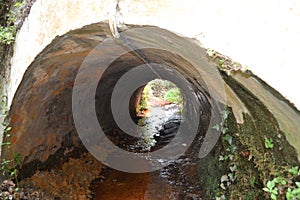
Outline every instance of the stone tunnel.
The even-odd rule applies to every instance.
[[[187,116],[190,124],[196,121],[200,124],[194,139],[186,153],[196,164],[196,168],[188,168],[193,185],[196,177],[197,186],[200,182],[198,198],[210,198],[218,186],[218,182],[226,166],[218,167],[218,156],[222,155],[224,145],[219,138],[220,134],[212,126],[222,122],[218,117],[222,111],[213,107],[226,107],[229,113],[227,125],[230,133],[234,135],[239,150],[248,149],[254,158],[244,174],[239,178],[245,178],[250,173],[260,173],[269,169],[269,162],[280,165],[297,165],[300,148],[300,143],[298,135],[299,125],[299,113],[296,108],[260,79],[250,72],[232,71],[233,75],[229,75],[217,67],[218,62],[208,56],[206,51],[196,41],[178,36],[168,31],[155,27],[132,27],[132,34],[125,35],[130,43],[143,46],[139,50],[141,57],[137,56],[131,49],[126,51],[118,42],[103,43],[107,40],[114,41],[107,22],[103,22],[86,26],[55,38],[35,59],[33,63],[29,66],[22,80],[13,100],[10,112],[11,137],[3,139],[11,144],[11,149],[3,147],[2,152],[3,159],[12,157],[11,152],[21,152],[21,162],[18,180],[23,185],[31,185],[41,191],[50,198],[73,199],[93,198],[97,190],[93,188],[93,183],[101,177],[107,167],[97,160],[97,156],[90,152],[84,140],[78,136],[78,131],[74,122],[74,115],[72,105],[72,95],[74,95],[74,87],[78,73],[86,58],[92,55],[90,69],[79,81],[79,86],[93,86],[84,83],[92,79],[97,80],[95,99],[96,114],[99,122],[112,141],[119,145],[123,138],[120,130],[114,121],[111,105],[111,101],[113,90],[118,81],[124,74],[137,66],[145,64],[145,59],[152,63],[158,63],[164,66],[163,70],[172,75],[164,77],[180,85],[176,78],[181,77],[195,95],[186,97],[197,99],[197,104],[192,105],[191,110],[187,107],[188,113],[192,113],[196,106],[201,116],[197,119]],[[155,188],[163,188],[160,199],[169,199],[171,193],[177,199],[183,199],[185,194],[181,194],[184,186],[171,187],[167,184],[158,183],[156,179],[157,172],[147,173],[148,184]],[[134,82],[136,88],[126,106],[132,119],[141,94],[141,89],[149,81],[155,78],[154,74],[147,79]],[[264,162],[262,157],[267,151],[263,146],[263,138],[266,135],[275,141],[274,153],[268,162]],[[143,192],[145,200],[158,198],[158,192]],[[106,70],[102,60],[117,56]],[[237,163],[243,168],[246,161],[237,155]],[[79,91],[79,96],[87,96],[89,87]],[[247,188],[249,186],[241,184],[233,190],[236,192]],[[101,145],[97,151],[103,154],[108,154]],[[104,74],[99,82],[97,70]],[[116,52],[121,49],[125,52],[119,56]],[[197,157],[200,149],[203,154],[201,158]],[[87,124],[91,117],[86,114]],[[144,70],[147,75],[153,72]],[[107,44],[102,46],[98,49],[98,44]],[[204,183],[208,178],[209,184]],[[180,191],[174,194],[173,190]],[[160,70],[154,66],[154,70]]]
[[[56,39],[37,57],[35,62],[29,67],[14,99],[10,114],[11,121],[10,124],[15,127],[12,133],[11,142],[18,145],[17,151],[22,153],[24,175],[31,174],[36,169],[45,167],[67,152],[71,154],[74,151],[83,150],[75,129],[72,113],[72,92],[76,76],[79,68],[84,60],[88,55],[101,41],[110,36],[108,27],[106,23],[101,24],[91,25],[69,33]],[[99,111],[98,115],[105,115],[104,122],[104,126],[111,131],[114,127],[109,104],[104,102],[109,102],[113,87],[123,74],[131,68],[144,63],[135,56],[130,54],[126,54],[112,63],[112,70],[107,70],[103,78],[99,83],[103,87],[98,87],[96,95],[96,104],[102,108],[95,107]],[[195,84],[199,84],[199,79],[196,83],[195,77],[191,75],[196,73],[192,65],[177,55],[173,55],[165,51],[153,49],[146,49],[144,52],[152,62],[166,64],[173,68],[178,68],[184,72],[186,77],[195,82]],[[137,104],[141,95],[141,89],[139,89],[133,95],[129,104],[129,111],[133,117]],[[109,56],[116,49],[108,45],[108,52],[100,54]],[[31,138],[27,136],[29,130],[33,134]],[[89,72],[87,78],[92,78],[93,73]],[[17,115],[21,112],[28,113],[25,115]],[[155,78],[150,76],[149,81]],[[5,149],[3,154],[6,155]]]

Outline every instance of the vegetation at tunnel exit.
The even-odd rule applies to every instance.
[[[162,101],[173,103],[179,105],[182,110],[183,102],[183,97],[181,92],[179,88],[173,83],[169,81],[160,79],[156,79],[149,82],[148,83],[144,88],[140,102],[139,107],[138,105],[137,112],[141,111],[139,110],[144,110],[149,108],[149,102],[154,99],[158,99]]]
[[[183,104],[183,100],[181,92],[179,89],[180,88],[173,88],[169,90],[165,93],[164,98],[164,99],[173,103],[175,103],[179,105]]]

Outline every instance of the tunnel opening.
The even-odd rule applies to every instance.
[[[195,107],[201,111],[201,115],[207,115],[205,123],[209,124],[210,106],[210,97],[205,89],[206,85],[190,77],[193,73],[193,77],[197,73],[195,67],[180,56],[163,50],[149,48],[140,50],[143,55],[153,63],[159,63],[163,66],[155,66],[157,72],[166,74],[163,79],[155,73],[137,56],[133,52],[129,52],[114,60],[109,67],[105,69],[101,79],[97,85],[97,89],[95,99],[95,106],[98,121],[107,137],[117,146],[128,151],[139,152],[155,151],[166,145],[176,134],[177,127],[180,125],[182,118],[186,118],[186,124],[191,123],[202,124],[201,121],[194,122],[198,119],[193,119],[190,114],[194,112]],[[121,78],[132,81],[133,92],[125,87],[121,89],[124,91],[129,90],[123,96],[117,95],[117,98],[121,100],[116,107],[120,104],[124,104],[125,109],[130,111],[128,116],[121,121],[127,120],[132,121],[137,125],[139,120],[142,125],[146,118],[140,119],[142,112],[148,112],[143,107],[143,93],[148,84],[159,83],[157,86],[165,85],[171,90],[165,91],[160,91],[163,95],[160,100],[162,104],[170,104],[169,107],[177,108],[172,111],[180,110],[180,112],[174,115],[174,120],[170,120],[166,125],[169,129],[166,134],[162,129],[162,137],[165,133],[165,140],[157,134],[156,139],[145,138],[149,143],[157,141],[157,145],[150,144],[149,148],[144,149],[145,145],[135,145],[142,142],[139,137],[133,137],[121,128],[117,122],[113,112],[113,108],[112,104],[113,94]],[[130,79],[134,77],[126,77],[126,74],[134,70],[140,68],[146,76],[137,77],[138,80]],[[188,98],[198,103],[196,105],[185,105],[184,99]],[[187,96],[188,89],[194,94]],[[127,93],[129,97],[128,105],[126,99]],[[169,99],[170,101],[165,100],[164,97]],[[189,89],[185,86],[189,84]],[[178,102],[172,104],[171,101]],[[184,110],[191,111],[185,113]],[[203,131],[201,135],[206,135]],[[139,132],[143,135],[144,131]],[[121,112],[116,115],[122,115]],[[180,114],[186,114],[185,117]],[[102,117],[105,113],[105,118]],[[153,98],[147,100],[154,100]],[[156,98],[158,101],[160,98]],[[171,132],[173,133],[168,136]]]
[[[132,52],[127,53],[112,62],[110,66],[104,70],[102,77],[97,86],[96,99],[96,110],[98,121],[108,138],[116,145],[124,150],[136,153],[142,153],[160,150],[169,144],[177,134],[178,129],[182,123],[186,125],[193,124],[197,119],[197,132],[194,143],[188,149],[187,154],[184,154],[177,160],[168,161],[166,168],[150,173],[142,173],[138,174],[120,171],[112,168],[108,168],[100,173],[101,178],[94,180],[92,190],[95,193],[96,199],[115,199],[119,198],[128,199],[155,198],[164,199],[171,195],[181,195],[180,199],[187,194],[200,199],[201,194],[196,167],[194,168],[199,147],[208,127],[211,112],[210,97],[205,89],[206,85],[201,83],[200,75],[197,82],[193,77],[198,73],[194,66],[178,55],[158,49],[147,48],[139,50],[147,59],[153,63],[160,63],[164,66],[155,66],[156,72],[160,73],[160,70],[168,75],[163,78],[159,76],[137,56]],[[129,114],[127,118],[147,129],[145,126],[147,118],[143,113],[152,106],[152,111],[155,116],[154,106],[163,107],[167,106],[174,109],[170,121],[158,116],[161,128],[153,123],[149,123],[154,126],[155,132],[148,135],[147,131],[143,130],[137,138],[130,135],[125,131],[121,129],[114,118],[112,102],[114,90],[118,86],[118,82],[123,78],[126,80],[131,80],[137,86],[131,91],[125,92],[130,98],[126,102],[126,95],[118,94],[118,99],[122,100],[120,104],[124,103],[129,110]],[[142,77],[136,81],[130,78],[136,77],[125,77],[128,72],[141,66],[141,71],[146,71],[148,76]],[[145,98],[149,92],[150,88],[155,86],[158,88],[152,90],[157,93],[151,98]],[[195,108],[197,108],[201,117],[197,118],[192,118],[190,114],[193,113]],[[186,99],[193,99],[198,104],[186,104]],[[186,172],[178,176],[176,171],[180,169]],[[187,130],[183,136],[189,138],[191,134]],[[168,185],[172,182],[181,182],[181,185]],[[185,85],[189,85],[189,91],[192,91],[192,95],[187,94],[188,90]],[[163,189],[158,194],[156,190],[158,186]],[[148,114],[151,116],[151,107]],[[181,146],[185,146],[188,144],[182,143]],[[124,86],[122,90],[128,90]],[[105,118],[102,117],[105,112]],[[137,166],[142,163],[136,163]],[[164,162],[162,158],[160,162]],[[115,191],[113,195],[111,191]]]
[[[155,48],[145,48],[139,50],[150,63],[159,63],[159,66],[154,65],[154,69],[160,73],[165,74],[165,77],[158,77],[135,52],[130,51],[118,57],[102,73],[102,77],[97,83],[94,106],[98,122],[108,139],[120,148],[129,152],[155,152],[161,150],[170,143],[179,144],[178,139],[174,143],[173,138],[177,137],[177,129],[182,126],[186,126],[187,130],[181,134],[182,139],[194,139],[191,145],[183,141],[178,149],[187,147],[187,151],[178,158],[171,161],[163,168],[150,173],[141,173],[139,177],[149,181],[138,195],[146,195],[150,198],[172,195],[183,197],[186,193],[200,197],[201,195],[197,169],[195,168],[196,158],[199,148],[209,126],[211,111],[211,99],[206,84],[197,68],[183,57],[173,52]],[[132,182],[134,174],[106,167],[96,159],[94,154],[90,153],[80,137],[74,123],[74,114],[72,110],[72,93],[74,94],[74,83],[80,67],[86,58],[96,46],[95,41],[99,43],[106,39],[109,30],[107,24],[102,23],[85,27],[81,30],[76,30],[54,40],[36,59],[27,70],[15,96],[10,113],[12,130],[11,137],[6,139],[13,141],[12,150],[18,152],[22,152],[19,179],[21,183],[43,190],[44,194],[65,199],[76,198],[81,195],[86,195],[85,188],[96,194],[100,187],[102,192],[104,187],[100,184],[92,189],[90,187],[91,182],[97,180],[101,181],[101,177],[116,176],[126,177]],[[155,138],[158,144],[148,149],[134,146],[140,142],[138,137],[132,136],[116,124],[112,102],[114,91],[120,79],[133,69],[139,69],[139,66],[146,67],[139,70],[149,69],[146,74],[148,78],[141,77],[139,84],[134,81],[133,90],[130,94],[127,102],[123,96],[116,95],[130,112],[125,119],[133,121],[138,118],[141,110],[137,111],[143,91],[151,80],[157,79],[170,81],[176,85],[171,92],[163,94],[167,99],[180,91],[182,98],[177,99],[175,105],[166,101],[162,102],[174,106],[180,110],[181,116],[163,124],[171,133],[162,133]],[[115,46],[106,46],[106,51],[101,51],[97,59],[110,57],[116,51]],[[107,156],[115,155],[103,146],[96,145],[97,151]],[[99,76],[91,70],[84,78],[82,83]],[[101,63],[93,63],[92,69],[101,68]],[[10,157],[9,152],[3,148],[3,156]],[[158,186],[164,188],[158,195],[155,191]],[[118,186],[119,182],[107,177],[105,180],[110,180]],[[191,132],[193,127],[196,132],[195,140]],[[82,90],[80,96],[86,96],[86,90]],[[155,162],[164,162],[163,159],[154,159]],[[199,118],[194,118],[192,114],[198,114]],[[182,174],[178,176],[178,170],[182,170]],[[170,184],[180,181],[180,185]],[[87,120],[90,120],[90,115],[86,115]],[[198,127],[189,126],[196,123]],[[93,139],[98,137],[96,131]],[[177,149],[166,149],[171,152]],[[22,112],[28,115],[18,115]],[[186,103],[188,99],[193,103]],[[83,124],[88,128],[88,124]],[[95,139],[95,143],[99,142]],[[82,177],[86,177],[83,181]]]
[[[160,79],[155,79],[151,81],[150,81],[144,86],[140,89],[142,89],[142,93],[136,107],[136,116],[139,117],[146,117],[150,114],[151,110],[150,108],[153,107],[162,106],[166,106],[172,104],[176,105],[181,112],[183,111],[183,97],[181,92],[179,88],[173,83],[169,81]],[[140,90],[139,88],[137,92]]]
[[[91,185],[95,200],[106,199],[169,199],[172,197],[179,199],[189,197],[199,200],[202,194],[197,176],[190,176],[197,173],[195,166],[196,162],[196,156],[199,146],[199,142],[195,142],[190,149],[188,154],[182,156],[177,160],[169,161],[169,163],[164,169],[149,173],[131,173],[119,171],[111,168],[107,168],[101,172],[100,178],[94,180]],[[135,91],[131,97],[129,104],[131,112],[131,118],[136,124],[145,128],[138,139],[131,146],[134,152],[150,152],[161,148],[168,144],[176,135],[178,128],[184,119],[184,94],[178,86],[169,80],[159,79],[156,78],[148,82],[137,89]],[[206,113],[206,117],[201,119],[203,123],[199,129],[199,133],[195,139],[199,141],[204,134],[208,124],[209,113]],[[200,106],[204,108],[201,112],[209,112],[209,107],[208,98],[203,96],[206,101],[201,101]],[[195,90],[196,98],[200,97],[205,94],[198,90]],[[151,115],[153,115],[157,123],[152,121]],[[179,176],[177,170],[183,170]],[[168,119],[161,115],[169,115]],[[168,114],[168,109],[172,110]],[[123,138],[122,141],[127,140]]]
[[[183,120],[181,116],[183,112],[183,108],[184,100],[183,96],[179,88],[173,83],[169,81],[160,79],[155,79],[150,81],[145,85],[135,91],[136,92],[142,91],[140,95],[138,93],[137,97],[135,118],[133,119],[137,125],[141,126],[143,131],[140,135],[140,139],[136,145],[145,150],[154,151],[162,147],[175,137],[176,133],[181,122]],[[130,101],[134,101],[131,97]]]

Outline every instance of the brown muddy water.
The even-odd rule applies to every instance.
[[[163,169],[147,173],[132,173],[122,172],[111,168],[107,168],[101,172],[100,178],[94,181],[92,188],[94,192],[96,200],[176,200],[180,199],[187,200],[197,200],[202,199],[201,189],[199,183],[196,164],[190,156],[183,156],[176,160],[169,161],[169,165]],[[135,144],[139,149],[144,146],[144,150],[154,150],[168,143],[175,135],[180,122],[180,117],[178,113],[179,109],[176,105],[172,105],[166,108],[160,106],[152,107],[147,119],[141,119],[145,131],[142,136],[148,138]],[[165,116],[167,113],[168,117]]]

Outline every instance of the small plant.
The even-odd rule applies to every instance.
[[[287,168],[286,166],[281,166],[280,168],[284,170],[280,170],[280,176],[278,173],[278,176],[267,182],[266,187],[263,188],[263,191],[269,193],[272,200],[280,199],[295,200],[300,200],[300,182],[295,181],[300,174],[300,170],[298,166],[291,167]]]
[[[277,177],[273,179],[274,182],[280,184],[280,185],[284,185],[287,184],[286,180],[282,177]]]
[[[228,141],[226,142],[230,145],[232,145],[232,143],[233,137],[231,135],[227,134],[223,137],[225,141]]]
[[[16,167],[21,165],[21,154],[19,153],[12,152],[10,147],[11,143],[9,142],[5,142],[1,143],[1,146],[7,146],[7,147],[11,152],[12,156],[13,154],[13,159],[9,160],[3,158],[0,164],[1,164],[0,170],[2,171],[3,175],[7,174],[10,178],[15,179],[17,182],[17,175],[18,171]],[[5,137],[8,138],[10,137],[10,133],[9,132],[13,129],[9,126],[5,128],[4,133]]]
[[[16,7],[20,7],[24,5],[24,2],[17,2],[12,6]]]
[[[286,195],[287,200],[291,200],[300,199],[300,182],[296,182],[295,184],[297,185],[297,188],[291,189],[292,188],[288,188]]]
[[[252,188],[253,187],[254,189],[256,178],[254,175],[253,178],[252,176],[249,182]]]
[[[24,6],[24,2],[23,1],[14,3],[13,6],[14,9],[10,9],[10,5],[9,3],[5,3],[1,1],[0,2],[0,7],[7,8],[5,9],[10,10],[8,13],[4,14],[3,18],[7,20],[6,21],[5,23],[1,23],[0,28],[0,45],[9,45],[13,43],[15,39],[16,27],[15,25],[14,25],[16,21],[16,17],[22,12],[22,7]]]
[[[220,53],[216,51],[211,49],[207,49],[207,55],[212,58],[212,60],[216,62],[217,63],[217,67],[221,70],[225,72],[229,75],[232,73],[230,72],[245,72],[248,68],[249,67],[245,65],[241,65],[241,64],[234,61],[230,58],[227,56],[223,55]]]
[[[278,198],[276,197],[278,194],[278,189],[279,188],[275,187],[275,182],[273,181],[268,181],[267,183],[267,187],[263,188],[264,191],[270,193],[271,198],[272,200],[276,200]]]
[[[300,198],[300,182],[297,182],[293,183],[292,178],[287,178],[281,177],[279,176],[270,181],[267,182],[267,187],[263,188],[264,191],[271,194],[270,195],[270,196],[272,200],[276,200],[279,193],[279,189],[277,188],[280,188],[280,197],[285,194],[286,199],[289,200],[299,200]],[[292,168],[295,169],[296,169],[296,167]]]
[[[14,40],[14,27],[10,26],[12,27],[4,27],[0,26],[0,43],[7,44],[11,44]]]
[[[20,166],[21,164],[21,154],[19,153],[13,152],[11,148],[11,143],[9,142],[4,142],[0,144],[0,146],[6,146],[6,147],[10,152],[13,158],[8,160],[9,159],[2,158],[0,165],[0,171],[1,171],[3,175],[8,175],[10,179],[14,179],[18,184],[18,178],[17,180],[18,172],[17,166]],[[0,106],[1,114],[3,119],[2,126],[7,127],[5,128],[4,129],[3,134],[5,138],[9,138],[11,135],[10,133],[12,129],[13,128],[6,123],[6,118],[8,114],[7,99],[7,97],[6,96],[2,96],[2,98],[0,102]]]
[[[297,176],[300,175],[300,170],[298,166],[294,167],[293,167],[289,169],[288,168],[288,172],[292,174],[293,176]]]
[[[226,200],[226,198],[224,194],[223,194],[220,196],[216,197],[216,200]]]
[[[265,148],[270,149],[272,149],[274,146],[272,138],[267,138],[265,135],[264,140]]]
[[[220,183],[219,185],[221,189],[220,194],[215,198],[218,199],[225,199],[226,190],[228,190],[230,185],[234,184],[236,180],[237,176],[236,178],[237,165],[234,161],[234,153],[236,152],[237,146],[235,146],[234,141],[234,137],[230,134],[230,130],[228,126],[228,117],[230,113],[229,109],[226,106],[225,109],[220,113],[221,115],[221,121],[220,123],[213,126],[212,128],[222,133],[222,140],[223,146],[225,150],[219,157],[219,161],[226,162],[227,168],[228,166],[228,171],[224,174],[221,177]]]

